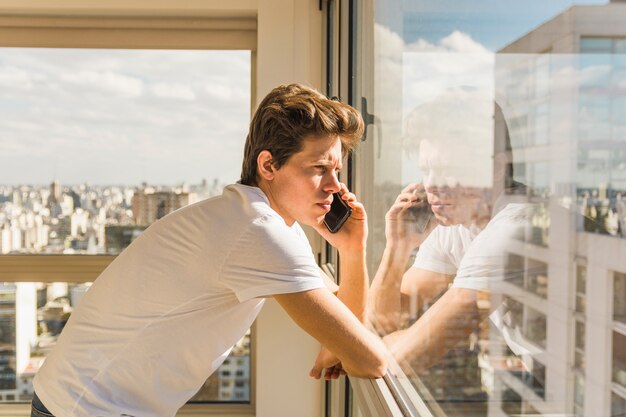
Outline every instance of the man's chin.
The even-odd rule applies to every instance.
[[[445,227],[449,226],[453,226],[459,223],[453,221],[453,219],[448,217],[435,214],[435,219],[438,224]]]
[[[314,228],[319,226],[323,226],[324,216],[320,216],[318,217],[310,218],[304,219],[306,218],[299,219],[297,220],[300,225],[304,225],[309,226]]]

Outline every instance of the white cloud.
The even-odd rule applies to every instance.
[[[191,101],[195,100],[196,96],[193,90],[188,86],[183,84],[173,83],[157,83],[151,86],[151,91],[155,96],[160,98],[180,100]]]
[[[36,77],[26,71],[19,68],[0,66],[0,86],[4,88],[23,90],[28,90],[32,89],[36,81]]]
[[[492,55],[491,51],[478,42],[474,41],[468,34],[455,30],[449,35],[443,38],[439,41],[439,45],[446,48],[452,52],[481,54]]]
[[[114,94],[120,97],[129,98],[138,97],[142,94],[144,85],[143,81],[137,78],[110,71],[98,71],[84,70],[86,71],[68,72],[61,74],[60,79],[70,84],[78,85],[87,90],[95,90],[107,92]]]
[[[0,177],[7,183],[47,183],[53,174],[66,183],[77,183],[87,180],[95,184],[118,182],[131,184],[143,181],[167,184],[182,180],[192,182],[219,176],[224,181],[235,181],[238,177],[243,147],[250,116],[250,54],[242,51],[173,51],[40,49],[16,48],[0,51],[0,136]],[[15,84],[28,85],[37,95],[15,88]],[[15,164],[31,167],[16,171]]]
[[[380,25],[376,25],[377,52],[376,61],[376,104],[375,112],[382,120],[383,135],[388,146],[393,146],[393,141],[404,150],[403,173],[403,182],[415,181],[419,174],[416,155],[420,139],[433,138],[451,144],[449,164],[461,166],[470,161],[472,169],[464,169],[468,172],[463,180],[468,184],[486,186],[491,185],[492,173],[491,153],[493,145],[494,54],[467,34],[456,31],[434,43],[419,39],[410,44],[405,44],[399,35]]]
[[[205,86],[205,91],[211,98],[223,101],[240,100],[243,92],[239,86],[233,85],[221,84],[216,82],[214,83],[207,83]]]

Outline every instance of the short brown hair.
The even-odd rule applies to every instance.
[[[343,156],[353,150],[363,137],[364,125],[360,113],[349,105],[330,99],[313,89],[299,84],[290,84],[276,87],[261,102],[252,119],[244,150],[244,157],[240,183],[247,185],[257,185],[257,156],[264,150],[268,150],[272,155],[272,165],[278,169],[294,154],[300,151],[304,140],[310,138],[336,136],[341,140]]]

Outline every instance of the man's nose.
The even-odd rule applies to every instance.
[[[434,192],[441,184],[439,184],[438,177],[435,173],[435,172],[431,170],[424,177],[423,182],[425,190],[430,193]]]
[[[433,171],[429,171],[427,175],[424,177],[423,182],[426,192],[431,193],[435,193],[444,189],[447,189],[451,186],[448,183],[447,178],[442,175],[437,173]]]
[[[324,188],[324,191],[330,194],[339,192],[341,189],[340,183],[336,173],[333,172],[328,174],[327,178],[325,178]]]

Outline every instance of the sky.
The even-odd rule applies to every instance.
[[[167,185],[200,182],[203,178],[228,183],[238,180],[244,143],[250,116],[250,51],[187,51],[0,48],[0,184],[49,184],[54,178],[64,184],[138,184],[142,182]],[[418,107],[446,93],[452,103],[449,91],[473,89],[483,96],[493,96],[494,52],[578,2],[567,0],[388,0],[376,2],[376,41],[388,56],[378,56],[377,76],[389,73],[382,65],[399,68],[391,71],[402,79],[402,117],[406,119]],[[478,131],[490,130],[471,112],[457,116],[472,120]],[[384,91],[386,80],[377,78],[379,91]],[[606,0],[587,0],[583,4],[605,4]],[[393,79],[387,91],[398,91]],[[414,177],[415,171],[412,165],[405,177]]]
[[[527,0],[523,1],[517,0],[386,0],[376,2],[376,22],[393,30],[409,45],[419,39],[434,43],[457,30],[466,34],[491,51],[498,50],[574,5],[583,5],[606,4],[608,0]]]
[[[418,165],[420,140],[430,137],[455,146],[447,146],[448,166],[458,174],[459,184],[477,186],[490,186],[493,179],[493,104],[495,97],[495,56],[499,50],[575,4],[607,4],[606,0],[598,1],[574,2],[570,0],[531,1],[491,0],[388,0],[375,3],[376,77],[377,99],[375,113],[391,124],[401,123],[401,131],[394,134],[401,136],[399,142],[403,150],[401,182],[405,184],[419,180],[424,174]],[[397,105],[400,90],[401,108]],[[387,143],[396,139],[386,138]],[[402,116],[398,122],[397,113]]]
[[[229,183],[239,178],[243,148],[250,118],[250,51],[193,51],[0,48],[0,184],[49,184],[54,178],[64,185],[86,183],[97,185],[125,184],[137,185],[144,181],[156,185],[197,184],[204,178]]]

